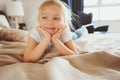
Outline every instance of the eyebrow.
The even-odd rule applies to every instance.
[[[56,17],[62,17],[59,15],[53,15]],[[48,15],[45,13],[41,13],[41,15]]]

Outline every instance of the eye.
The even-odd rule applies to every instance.
[[[60,20],[60,18],[56,17],[55,16],[54,20]]]
[[[43,16],[42,19],[47,19],[47,17],[45,16]]]

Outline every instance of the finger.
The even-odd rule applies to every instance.
[[[61,27],[61,31],[64,32],[66,28],[67,27],[63,27],[62,29]]]
[[[61,35],[64,31],[64,29],[62,28],[58,31],[58,35],[59,33]]]
[[[59,26],[58,30],[62,30],[66,29],[66,27],[62,27],[64,26],[60,27]]]
[[[40,27],[37,28],[40,33],[43,34],[44,34],[45,31]]]
[[[40,29],[39,25],[37,28],[38,32]]]

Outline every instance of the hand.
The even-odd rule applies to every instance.
[[[37,27],[37,30],[42,34],[44,38],[50,40],[51,42],[51,35],[46,31],[40,27]]]
[[[52,36],[52,40],[55,39],[59,39],[61,35],[62,35],[66,28],[66,26],[63,26],[57,29],[59,30]]]

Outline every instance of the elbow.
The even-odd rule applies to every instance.
[[[80,53],[78,51],[74,51],[75,56],[76,55]]]
[[[32,61],[28,58],[26,57],[23,57],[23,62],[27,63],[30,62]]]
[[[78,54],[76,52],[72,51],[68,52],[68,51],[60,53],[64,56],[69,55],[73,55]]]
[[[75,55],[79,53],[73,51],[72,53],[71,51],[71,55]]]
[[[27,63],[32,61],[30,61],[30,60],[23,57],[23,62]]]
[[[76,51],[72,50],[68,53],[66,54],[71,55],[75,55],[79,53],[75,50]]]
[[[23,62],[28,63],[34,63],[38,61],[35,59],[33,59],[29,57],[24,56],[23,58]]]

